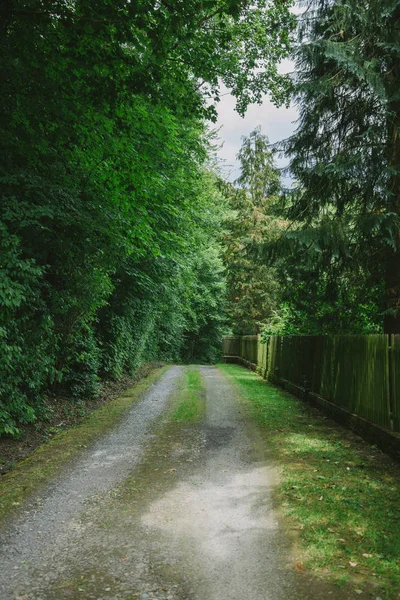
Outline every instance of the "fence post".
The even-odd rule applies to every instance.
[[[269,355],[269,349],[271,336],[269,336],[267,337],[266,346],[266,360],[264,374],[264,379],[267,380],[268,376]]]
[[[394,369],[393,360],[394,342],[394,338],[393,334],[387,334],[388,342],[388,407],[390,426],[392,430],[394,429],[393,412],[394,398],[393,400],[394,390]]]

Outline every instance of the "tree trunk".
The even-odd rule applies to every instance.
[[[391,249],[388,258],[386,272],[386,307],[389,312],[385,315],[384,322],[384,332],[388,334],[400,334],[400,254],[398,250]]]
[[[397,230],[396,232],[395,247],[389,249],[386,267],[386,304],[388,312],[385,316],[384,323],[384,331],[388,334],[400,334],[400,229],[399,224],[396,224]],[[395,214],[400,222],[400,140],[399,136],[400,130],[400,104],[398,101],[389,104],[389,139],[391,144],[390,151],[390,166],[393,171],[389,185],[388,208]],[[397,64],[393,71],[393,77],[395,81],[400,82],[400,70]]]

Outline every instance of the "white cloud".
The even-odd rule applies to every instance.
[[[298,112],[295,106],[276,108],[265,95],[262,105],[251,105],[248,109],[244,118],[240,117],[235,110],[235,100],[226,88],[223,88],[221,100],[218,105],[218,117],[217,128],[220,128],[219,139],[222,146],[218,152],[218,157],[226,166],[223,172],[228,179],[232,181],[239,175],[239,166],[236,157],[241,145],[241,137],[249,135],[254,128],[260,125],[263,134],[267,135],[271,143],[275,143],[289,137],[294,131],[296,127],[295,122],[298,117]],[[291,73],[294,69],[293,61],[286,59],[281,62],[278,70],[282,73]],[[291,9],[294,14],[301,15],[306,8],[297,0],[295,6]],[[280,168],[287,166],[288,160],[284,158],[277,158],[277,163]],[[291,179],[286,177],[284,181],[288,186]]]
[[[248,136],[255,127],[261,126],[262,133],[267,135],[271,143],[275,143],[289,137],[295,129],[295,122],[298,116],[297,110],[294,106],[277,108],[265,97],[262,105],[250,105],[243,119],[235,110],[235,98],[224,88],[223,95],[218,105],[218,120],[216,128],[220,128],[219,133],[219,142],[222,146],[217,153],[224,166],[223,170],[225,177],[232,181],[239,175],[239,166],[236,157],[241,145],[241,136]],[[281,168],[287,165],[287,159],[281,158],[276,161]],[[288,61],[286,67],[292,68],[293,64]]]

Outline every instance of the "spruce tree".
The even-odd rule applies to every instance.
[[[269,320],[274,309],[276,297],[278,291],[275,271],[273,267],[260,261],[255,250],[262,243],[275,238],[280,230],[280,223],[271,213],[271,207],[280,191],[280,174],[275,164],[273,154],[267,136],[262,133],[258,126],[250,135],[242,137],[242,145],[238,155],[240,163],[240,175],[235,183],[236,187],[226,183],[224,190],[230,209],[226,222],[226,230],[224,240],[224,258],[226,269],[228,296],[228,312],[236,334],[255,334]]]
[[[298,223],[292,237],[307,255],[324,254],[325,271],[340,263],[342,269],[362,270],[367,285],[378,285],[381,277],[385,279],[386,299],[382,297],[382,307],[385,312],[384,326],[387,333],[400,333],[400,148],[399,133],[400,111],[400,3],[396,0],[373,0],[361,3],[354,0],[319,0],[312,3],[301,18],[299,42],[296,54],[297,77],[293,88],[300,110],[299,128],[285,147],[292,157],[291,167],[298,183],[298,191],[287,215]]]

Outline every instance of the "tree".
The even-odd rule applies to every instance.
[[[217,0],[118,1],[95,0],[6,0],[0,4],[0,56],[3,79],[0,94],[0,132],[2,145],[0,223],[0,264],[2,271],[0,282],[0,432],[17,433],[18,423],[32,421],[43,408],[43,396],[52,392],[77,399],[97,392],[100,379],[134,371],[144,359],[158,356],[172,360],[181,357],[185,336],[202,337],[204,357],[206,320],[202,324],[200,296],[209,297],[208,312],[214,332],[207,342],[214,346],[220,303],[211,308],[211,294],[222,293],[221,274],[213,281],[210,270],[219,260],[206,252],[207,215],[214,212],[214,202],[204,165],[209,151],[205,118],[214,118],[221,80],[233,89],[240,111],[268,90],[277,102],[287,98],[287,79],[278,74],[276,63],[287,53],[291,18],[287,2]],[[192,282],[192,296],[185,288],[186,281]],[[197,250],[200,262],[193,261]]]
[[[273,197],[279,194],[281,189],[280,174],[274,162],[274,156],[267,136],[261,133],[261,126],[257,126],[248,136],[242,136],[242,145],[237,156],[240,163],[240,174],[235,183],[241,188],[246,190],[250,196],[254,208],[261,207],[269,208]]]
[[[301,19],[299,44],[296,51],[297,71],[294,93],[300,108],[299,129],[285,146],[292,157],[291,168],[299,184],[285,215],[295,224],[286,239],[291,241],[292,271],[303,272],[303,282],[307,281],[306,271],[318,284],[332,306],[355,303],[347,328],[357,327],[357,304],[373,304],[375,313],[385,312],[385,331],[391,333],[400,332],[400,263],[399,259],[400,225],[400,143],[398,133],[400,110],[398,95],[400,76],[398,56],[399,48],[400,9],[397,2],[372,0],[366,3],[338,0],[321,0],[311,3],[310,8]],[[383,278],[386,291],[383,295]]]
[[[274,238],[280,229],[280,223],[271,213],[271,208],[280,190],[280,174],[274,163],[273,155],[266,135],[262,135],[260,128],[256,128],[248,137],[243,137],[242,146],[238,154],[241,166],[241,172],[236,184],[240,187],[234,187],[228,184],[224,186],[225,194],[228,199],[230,209],[226,221],[226,232],[224,238],[224,253],[229,301],[228,310],[235,333],[246,334],[257,332],[260,326],[268,320],[273,312],[276,300],[277,288],[276,274],[273,268],[259,260],[255,252],[259,245]]]

